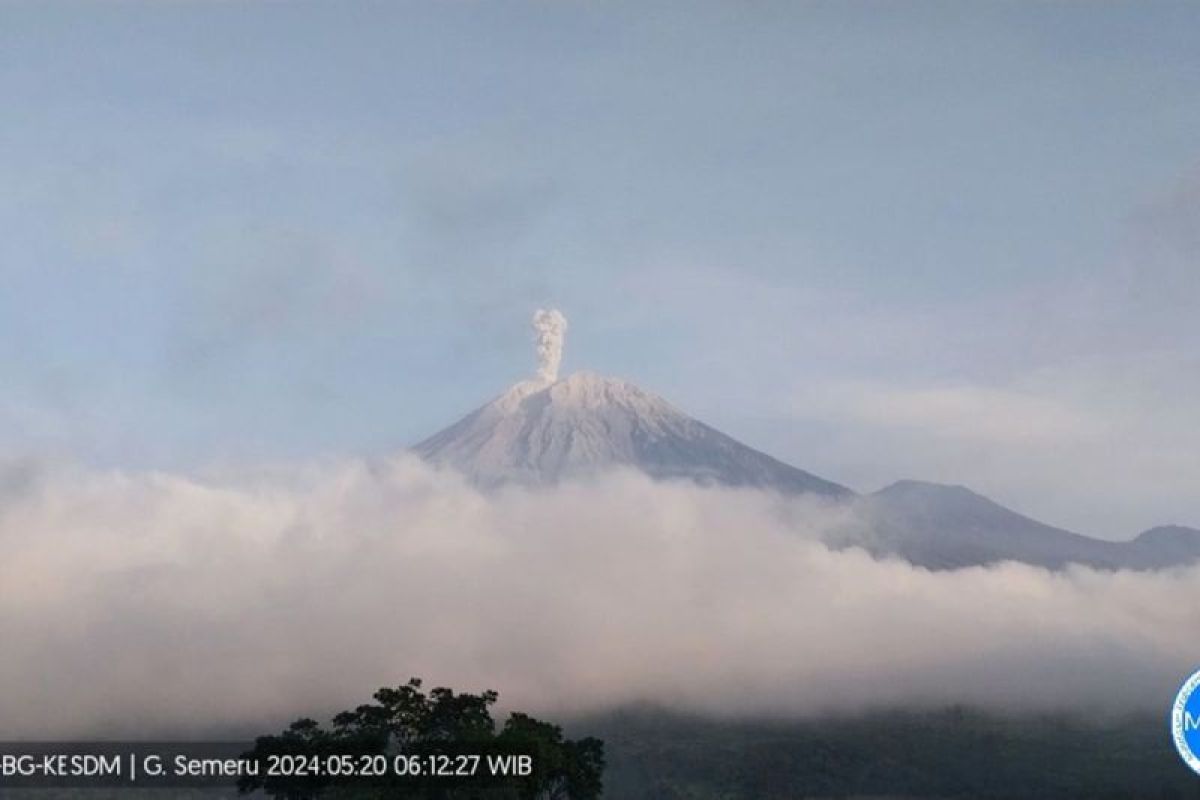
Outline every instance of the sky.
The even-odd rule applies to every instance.
[[[570,321],[563,366],[627,377],[746,442],[822,476],[868,492],[902,477],[964,484],[1046,522],[1116,539],[1165,522],[1200,526],[1200,342],[1194,313],[1200,298],[1200,10],[1194,3],[562,3],[0,2],[0,95],[8,108],[0,148],[0,460],[47,459],[134,470],[176,470],[394,452],[440,428],[534,370],[529,318],[537,307],[559,307]]]

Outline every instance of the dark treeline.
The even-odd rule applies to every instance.
[[[648,708],[628,709],[571,721],[563,728],[519,713],[498,724],[489,713],[496,695],[457,694],[447,689],[422,690],[418,682],[376,693],[375,701],[338,715],[327,726],[303,719],[281,733],[259,738],[254,749],[259,757],[272,752],[438,752],[441,746],[534,753],[541,766],[537,773],[516,781],[415,781],[410,778],[387,785],[304,780],[246,781],[241,788],[260,798],[405,798],[439,800],[594,800],[770,800],[958,798],[1068,800],[1200,800],[1200,779],[1184,766],[1173,749],[1165,717],[1151,716],[1093,723],[1066,716],[999,717],[961,708],[932,712],[890,711],[861,716],[798,720],[721,720]],[[132,796],[139,800],[232,798],[237,790],[173,791],[1,790],[0,797],[103,800]]]
[[[724,721],[640,708],[576,721],[569,729],[604,738],[609,767],[605,775],[605,797],[623,800],[797,800],[801,798],[986,798],[1200,800],[1200,780],[1174,753],[1164,716],[1092,724],[1064,716],[1001,718],[963,709],[924,713],[896,711],[858,717],[795,721]]]

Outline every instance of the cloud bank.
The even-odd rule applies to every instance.
[[[1058,574],[1014,564],[935,574],[897,562],[877,562],[859,551],[831,552],[815,540],[825,529],[845,522],[846,510],[749,492],[658,484],[624,473],[590,484],[482,495],[453,476],[406,457],[379,463],[355,461],[200,477],[8,466],[0,474],[0,728],[0,736],[84,736],[262,727],[304,714],[319,715],[358,703],[376,687],[417,675],[462,689],[496,688],[511,706],[555,715],[647,700],[715,713],[816,714],[898,705],[925,706],[965,703],[1006,711],[1088,708],[1115,712],[1165,709],[1176,683],[1196,666],[1200,570],[1106,574],[1080,569]]]

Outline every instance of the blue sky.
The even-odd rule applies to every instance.
[[[421,438],[533,370],[528,318],[536,306],[560,306],[571,321],[564,366],[628,376],[721,428],[804,468],[868,491],[902,476],[963,483],[1053,523],[1116,537],[1165,521],[1200,525],[1199,341],[1194,320],[1200,289],[1200,6],[1190,3],[79,3],[0,4],[0,93],[8,107],[0,148],[0,458],[62,457],[105,466],[193,469],[217,462],[383,453]]]

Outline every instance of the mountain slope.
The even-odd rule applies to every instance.
[[[1200,530],[1181,526],[1161,526],[1147,530],[1126,545],[1131,551],[1136,552],[1144,568],[1154,569],[1194,562],[1200,560]]]
[[[1157,569],[1200,560],[1200,531],[1177,527],[1152,529],[1132,541],[1118,542],[1095,539],[1050,526],[1012,511],[964,487],[903,480],[873,494],[857,499],[863,528],[841,540],[841,544],[857,544],[878,555],[897,556],[918,565],[934,569],[951,569],[1010,560],[1057,570],[1073,563],[1103,569]]]
[[[452,425],[415,446],[414,450],[426,460],[458,469],[479,485],[487,487],[506,483],[547,484],[596,474],[617,467],[635,468],[657,479],[684,479],[707,485],[771,489],[787,493],[812,493],[832,497],[850,497],[851,490],[771,458],[684,414],[660,397],[627,382],[585,372],[554,382],[524,381]]]
[[[1058,571],[1073,563],[1104,569],[1160,569],[1200,561],[1200,531],[1178,527],[1155,528],[1128,542],[1101,541],[1041,523],[1004,507],[965,488],[906,480],[865,496],[774,459],[686,415],[660,397],[625,381],[579,372],[562,380],[542,379],[522,382],[457,422],[413,447],[424,460],[458,470],[480,487],[492,488],[507,484],[544,485],[593,476],[615,468],[635,469],[659,480],[688,480],[697,484],[764,489],[787,494],[814,494],[853,505],[852,522],[828,536],[834,547],[860,546],[877,557],[897,557],[929,569],[954,569],[1013,560]]]

